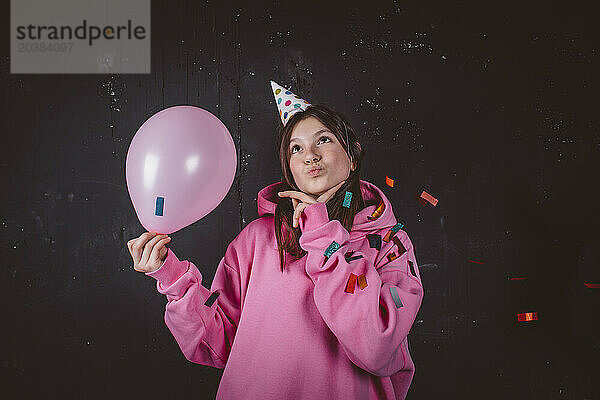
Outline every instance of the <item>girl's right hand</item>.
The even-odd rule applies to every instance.
[[[134,269],[139,272],[145,272],[143,273],[153,272],[159,269],[164,261],[168,252],[168,248],[165,245],[172,239],[166,235],[158,235],[153,232],[145,232],[137,238],[129,240],[127,244],[128,249],[132,257],[134,264]]]

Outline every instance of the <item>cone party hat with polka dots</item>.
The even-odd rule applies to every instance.
[[[279,114],[283,124],[285,126],[287,122],[293,114],[299,111],[304,111],[310,104],[309,102],[301,98],[272,80],[270,81],[277,106],[279,110]]]

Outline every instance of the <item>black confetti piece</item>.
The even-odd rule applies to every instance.
[[[204,304],[205,305],[209,307],[211,307],[214,302],[217,298],[219,296],[220,292],[213,292],[210,296],[206,301]]]
[[[409,268],[410,266],[410,271],[413,276],[417,277],[417,276],[414,269],[414,265],[412,261],[408,260]]]
[[[367,237],[368,240],[371,248],[375,248],[378,250],[380,250],[382,241],[381,235],[377,234],[368,234]]]

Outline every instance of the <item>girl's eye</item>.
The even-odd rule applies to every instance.
[[[321,136],[319,139],[319,143],[321,140],[322,139],[328,139],[326,140],[330,142],[332,140],[327,136]],[[294,150],[297,146],[298,148],[298,145],[293,145],[291,149],[290,150],[293,155],[294,153],[293,149]]]

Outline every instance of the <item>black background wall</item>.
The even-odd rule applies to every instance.
[[[1,372],[3,398],[214,398],[222,371],[187,362],[163,320],[166,298],[157,292],[154,280],[134,270],[125,242],[145,231],[137,220],[126,186],[124,168],[128,146],[138,127],[153,114],[172,105],[191,104],[210,110],[229,128],[239,155],[236,178],[226,199],[207,217],[172,235],[170,247],[182,259],[193,261],[203,274],[207,288],[228,244],[257,215],[256,192],[281,178],[275,147],[275,127],[279,119],[268,80],[275,80],[311,102],[328,104],[349,117],[367,151],[362,177],[383,189],[414,243],[425,289],[424,301],[409,336],[416,372],[408,399],[600,399],[600,291],[584,284],[600,282],[599,188],[600,150],[598,26],[592,4],[561,2],[400,1],[326,4],[274,1],[235,5],[226,1],[152,1],[152,73],[147,75],[10,74],[10,2],[3,1],[0,69],[1,99],[1,262],[0,293],[2,335]],[[424,190],[439,198],[438,206],[423,206],[414,196]],[[517,322],[517,313],[537,312],[538,321]],[[393,188],[386,185],[386,175],[396,180]]]

